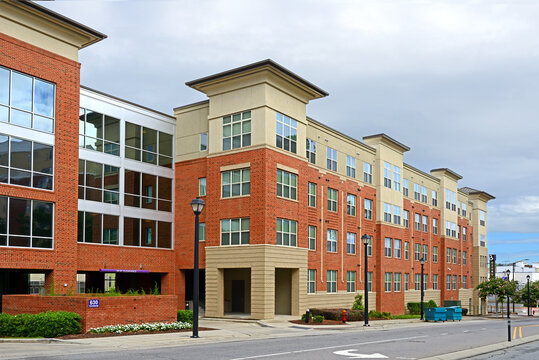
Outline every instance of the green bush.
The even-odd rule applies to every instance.
[[[437,306],[436,302],[434,300],[430,300],[426,303],[425,307],[436,308]]]
[[[390,312],[382,312],[381,317],[384,319],[390,319],[391,316]]]
[[[364,310],[357,310],[353,309],[351,310],[347,310],[347,320],[350,321],[363,321],[364,319]],[[341,320],[342,318],[342,313],[341,315]]]
[[[372,310],[370,312],[369,310],[368,316],[369,314],[369,318],[377,319],[382,318],[382,314],[378,311]]]
[[[72,334],[79,334],[82,330],[80,314],[60,311],[56,312],[48,311],[50,312],[35,314],[20,314],[16,315],[0,314],[0,336],[23,337],[42,337],[49,338]]]
[[[421,307],[421,303],[419,302],[411,302],[407,303],[407,308],[410,314],[420,314]]]
[[[420,317],[420,315],[407,314],[404,314],[400,315],[392,315],[391,314],[390,319],[419,319]]]
[[[316,315],[313,317],[313,321],[319,323],[323,323],[324,319],[325,320],[324,316],[320,315]]]
[[[364,297],[360,294],[357,294],[355,297],[355,299],[352,308],[354,310],[364,310],[364,307],[362,299]]]
[[[312,320],[313,319],[313,315],[312,312],[309,312],[309,320]],[[305,314],[306,313],[302,314],[301,320],[304,321],[305,321]]]
[[[193,322],[193,311],[189,310],[178,310],[177,315],[177,321],[180,322],[186,322],[192,324]]]

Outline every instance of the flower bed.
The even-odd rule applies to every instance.
[[[122,333],[127,332],[150,331],[162,331],[175,330],[188,329],[192,328],[192,324],[185,322],[179,322],[167,323],[159,322],[157,323],[128,324],[120,325],[112,325],[96,328],[91,328],[88,332],[95,333]]]

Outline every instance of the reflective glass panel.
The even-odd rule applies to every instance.
[[[32,78],[28,76],[16,72],[12,72],[12,91],[11,106],[28,111],[32,111]]]
[[[0,104],[10,105],[9,104],[9,85],[10,71],[4,68],[0,67]]]
[[[31,157],[32,143],[29,141],[12,137],[11,138],[11,167],[20,169],[31,170]]]
[[[11,117],[10,122],[14,124],[26,127],[31,127],[32,121],[32,116],[31,114],[26,112],[13,109],[11,109]]]
[[[172,157],[172,149],[173,145],[172,141],[173,136],[162,132],[159,132],[159,154],[164,155],[171,157]]]
[[[34,115],[34,125],[33,127],[37,130],[39,130],[47,132],[53,132],[53,121],[51,118],[41,117],[43,116]]]
[[[123,244],[130,246],[140,246],[140,221],[139,219],[124,217],[124,235]]]
[[[0,135],[0,165],[7,166],[8,166],[9,160],[9,155],[8,151],[9,149],[8,136],[2,135]]]
[[[53,173],[53,146],[38,143],[34,143],[33,156],[33,171],[49,174]]]
[[[87,110],[86,119],[86,130],[85,128],[86,135],[95,138],[103,139],[103,115],[99,113]]]
[[[101,214],[91,213],[85,213],[85,242],[94,243],[101,243]]]
[[[143,149],[147,151],[153,152],[157,152],[157,131],[152,129],[147,128],[143,128]]]
[[[7,214],[7,210],[8,198],[3,196],[0,196],[0,234],[6,234],[7,232],[7,221],[8,217]]]
[[[105,140],[111,141],[112,142],[119,143],[119,126],[120,122],[119,119],[118,119],[105,115]]]
[[[31,206],[31,200],[22,199],[14,198],[10,198],[9,201],[10,212],[9,223],[9,230],[10,234],[17,235],[30,235],[30,228]]]
[[[32,230],[32,236],[52,237],[52,217],[53,207],[52,203],[34,200],[33,203]]]
[[[129,146],[140,149],[141,145],[140,130],[141,126],[133,124],[126,122],[125,127],[126,132],[125,136],[126,136],[125,142],[127,146]],[[138,158],[137,160],[140,160],[140,154]]]
[[[48,117],[54,117],[54,85],[50,83],[37,79],[35,79],[35,87],[34,112]]]
[[[158,221],[158,236],[157,247],[162,248],[171,248],[171,223]]]

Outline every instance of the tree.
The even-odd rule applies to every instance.
[[[518,282],[516,281],[508,281],[501,278],[495,277],[483,282],[476,287],[479,291],[479,295],[482,299],[486,299],[490,295],[496,295],[496,313],[498,310],[498,303],[503,303],[507,296],[513,297],[517,294]],[[502,309],[502,315],[503,313],[503,307]]]
[[[526,306],[536,306],[537,302],[539,299],[539,281],[534,281],[536,282],[531,282],[529,283],[530,287],[530,302],[528,305],[528,283],[526,282],[525,286],[520,290],[518,292],[515,298],[517,302],[522,303]]]

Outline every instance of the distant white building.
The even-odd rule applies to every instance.
[[[496,266],[496,277],[503,278],[507,277],[507,270],[511,271],[510,272],[510,280],[514,280],[518,281],[520,286],[524,286],[526,284],[528,274],[530,277],[530,282],[535,281],[539,281],[539,263],[534,263],[528,264],[524,261],[520,261],[512,265]]]

